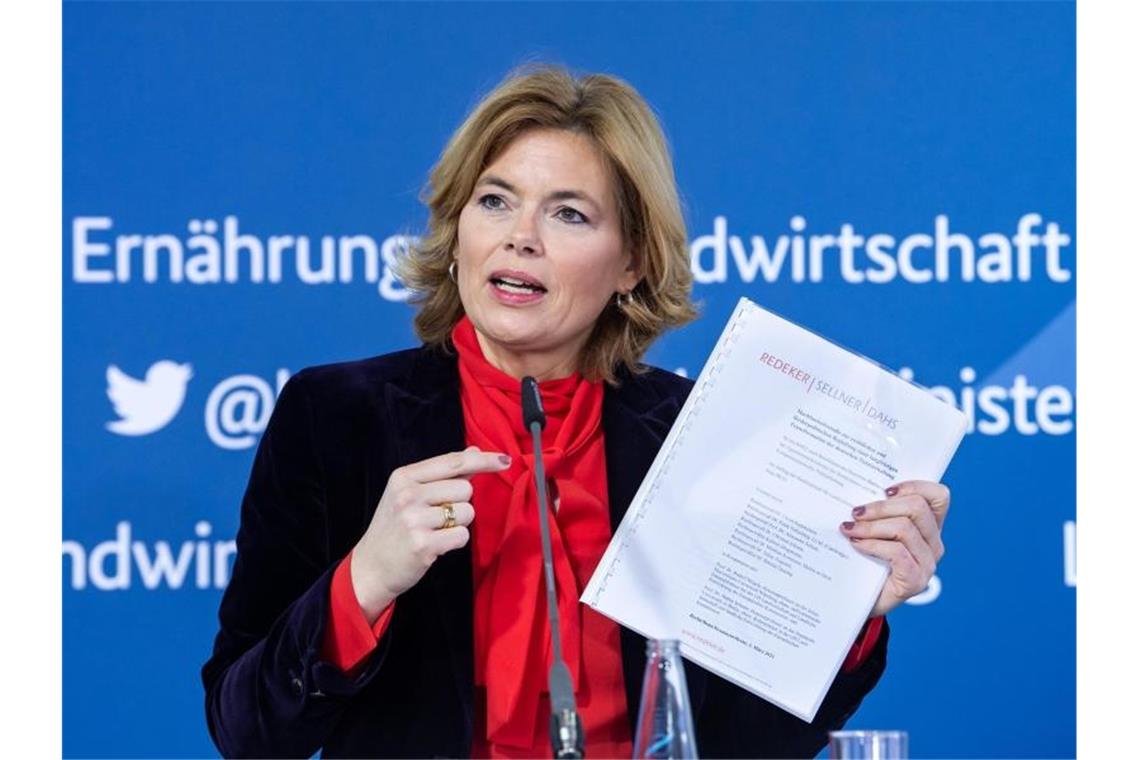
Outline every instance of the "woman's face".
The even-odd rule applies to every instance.
[[[577,369],[577,359],[598,316],[617,292],[629,292],[639,279],[624,244],[612,182],[603,159],[588,137],[561,130],[535,129],[518,136],[483,172],[459,218],[456,273],[461,301],[476,330],[485,355],[495,365],[511,374],[533,374],[542,379],[567,375]]]

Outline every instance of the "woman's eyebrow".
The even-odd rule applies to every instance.
[[[585,192],[576,190],[559,190],[553,192],[548,195],[548,199],[553,200],[582,200],[597,205],[595,201]]]
[[[500,187],[512,193],[517,195],[518,193],[517,189],[507,181],[495,175],[486,175],[478,181],[477,186],[488,185],[492,185]]]

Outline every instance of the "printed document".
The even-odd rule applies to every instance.
[[[856,506],[885,498],[884,488],[906,479],[939,481],[966,430],[966,418],[959,410],[887,370],[755,305],[742,298],[583,594],[582,601],[613,620],[653,639],[679,639],[684,657],[810,722],[878,597],[887,576],[887,563],[858,554],[838,528]]]

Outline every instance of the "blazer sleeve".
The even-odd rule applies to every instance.
[[[756,696],[718,677],[710,677],[707,696],[696,721],[698,749],[702,757],[797,758],[814,758],[828,742],[828,732],[841,729],[879,680],[885,669],[889,626],[884,618],[880,634],[871,652],[859,666],[850,672],[840,672],[825,697],[813,721],[808,723]]]
[[[220,627],[211,657],[202,668],[207,721],[212,739],[223,756],[311,757],[323,744],[354,695],[376,676],[385,658],[392,635],[386,635],[365,666],[351,677],[320,658],[329,609],[332,576],[339,558],[329,556],[325,476],[320,458],[313,405],[303,372],[291,378],[282,391],[260,443],[242,503],[235,564],[219,610]]]

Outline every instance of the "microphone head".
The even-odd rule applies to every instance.
[[[540,429],[544,429],[546,423],[537,381],[531,376],[522,378],[522,410],[524,426],[527,430],[531,429],[532,424],[537,422]]]

